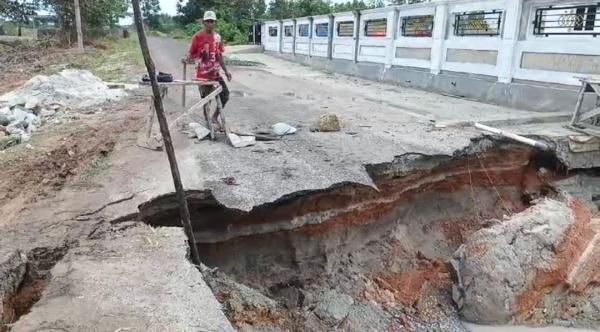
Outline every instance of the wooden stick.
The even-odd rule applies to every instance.
[[[208,95],[192,106],[187,110],[186,110],[172,122],[169,126],[170,129],[177,124],[178,121],[183,117],[193,112],[198,110],[201,106],[202,107],[209,102],[210,102],[211,98],[213,99],[217,97],[220,92],[222,91],[222,87],[218,86],[215,90]]]
[[[578,98],[576,102],[575,108],[571,122],[571,125],[575,125],[579,120],[579,116],[582,105],[583,99],[584,101],[585,92],[587,87],[587,83],[582,81],[582,86],[579,92]]]
[[[137,30],[140,46],[144,60],[151,82],[152,89],[154,97],[153,99],[154,105],[170,166],[179,206],[180,214],[185,232],[187,236],[191,252],[191,258],[193,263],[199,267],[201,263],[199,254],[192,228],[190,214],[178,167],[174,149],[166,118],[162,100],[161,92],[157,81],[155,65],[151,57],[143,25],[142,16],[139,0],[132,0],[132,4],[134,13],[134,19]]]
[[[182,106],[185,107],[186,105],[186,87],[184,84],[182,87]],[[183,62],[182,60],[183,66],[183,79],[184,81],[187,80],[187,64],[185,60]]]

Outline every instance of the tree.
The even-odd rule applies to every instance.
[[[22,30],[21,32],[22,25],[29,23],[29,18],[35,14],[36,5],[33,1],[23,0],[0,0],[0,16],[3,16],[17,23],[18,29],[18,36],[22,36]]]
[[[281,19],[293,17],[294,13],[293,12],[293,6],[292,1],[288,0],[275,0],[270,2],[268,10],[268,18],[275,19]]]
[[[159,0],[146,0],[141,3],[141,10],[145,21],[151,29],[159,29],[161,24],[160,21],[160,4]]]
[[[176,18],[177,22],[185,26],[187,34],[200,28],[199,21],[203,16],[204,12],[208,10],[212,10],[216,12],[219,21],[218,26],[219,32],[225,41],[230,42],[244,42],[246,38],[246,32],[255,20],[263,17],[266,9],[266,5],[264,0],[190,0],[185,4],[180,0],[178,1],[178,11],[180,15]]]
[[[371,8],[373,7],[368,5],[362,0],[352,0],[354,1],[349,1],[345,3],[333,4],[332,12],[343,12],[348,11],[361,10]]]

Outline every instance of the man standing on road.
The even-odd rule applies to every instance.
[[[216,21],[216,14],[212,11],[205,11],[203,19],[203,29],[195,34],[192,39],[187,58],[188,63],[194,61],[196,62],[197,68],[196,78],[204,80],[218,81],[222,88],[222,92],[219,95],[223,108],[229,100],[229,91],[224,79],[220,76],[220,69],[222,68],[228,80],[231,81],[232,77],[230,72],[226,68],[223,57],[224,49],[224,45],[219,34],[215,31]],[[203,98],[212,92],[214,86],[200,86],[200,93]],[[215,112],[213,116],[213,122],[217,122],[219,114]]]

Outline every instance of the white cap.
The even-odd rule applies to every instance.
[[[203,21],[210,20],[212,20],[216,21],[217,19],[216,15],[214,11],[206,11],[204,14]]]

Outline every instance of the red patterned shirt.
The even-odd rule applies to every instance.
[[[200,31],[193,36],[189,52],[192,58],[196,60],[197,68],[196,78],[201,79],[213,80],[220,78],[220,69],[221,67],[218,60],[218,56],[221,56],[224,52],[224,45],[219,34],[215,32],[209,33],[204,31]]]

